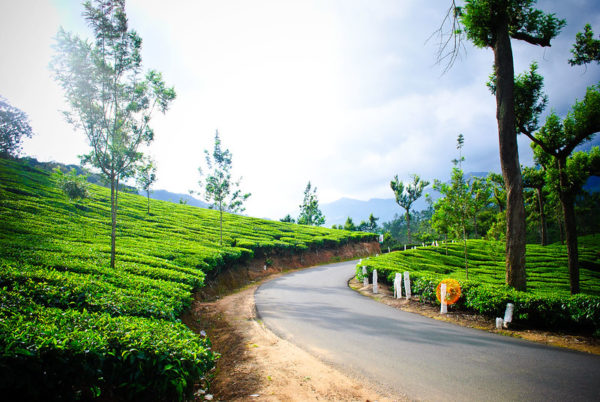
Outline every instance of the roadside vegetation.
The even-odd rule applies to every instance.
[[[86,198],[71,199],[61,190],[59,180],[51,172],[39,170],[19,161],[0,159],[0,349],[0,392],[18,392],[21,399],[39,399],[50,393],[72,399],[98,396],[131,399],[176,400],[190,394],[194,385],[207,375],[217,356],[210,350],[210,342],[181,324],[179,318],[192,301],[193,292],[202,286],[206,276],[215,276],[227,266],[257,258],[266,258],[273,253],[293,253],[376,238],[371,234],[256,219],[227,213],[223,213],[223,247],[219,227],[220,215],[217,211],[152,200],[150,214],[146,197],[124,193],[120,195],[120,212],[117,229],[120,244],[114,269],[110,267],[111,243],[110,189],[88,184]]]
[[[600,239],[600,235],[590,235],[579,238],[580,250],[581,294],[571,296],[569,284],[568,257],[566,246],[559,243],[544,246],[527,244],[527,274],[528,288],[527,292],[514,290],[505,284],[504,255],[504,242],[468,239],[469,259],[469,277],[467,281],[464,263],[464,250],[462,242],[423,247],[394,252],[363,260],[357,267],[357,276],[362,279],[362,266],[366,266],[369,276],[376,268],[379,281],[392,285],[396,273],[410,272],[412,293],[423,302],[439,303],[436,296],[436,287],[444,279],[456,279],[460,283],[462,296],[451,308],[464,309],[492,317],[503,317],[507,302],[515,304],[515,324],[550,329],[564,329],[590,331],[600,337]]]

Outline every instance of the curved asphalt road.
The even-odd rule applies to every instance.
[[[295,272],[263,284],[256,292],[256,305],[259,316],[269,329],[345,372],[374,382],[388,392],[418,400],[534,401],[600,401],[600,356],[549,347],[531,342],[453,325],[395,309],[367,298],[348,288],[347,280],[353,276],[356,262],[346,262]]]

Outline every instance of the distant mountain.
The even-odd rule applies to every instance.
[[[180,203],[181,199],[189,205],[198,207],[203,208],[207,208],[210,206],[208,204],[188,194],[176,193],[170,192],[166,190],[153,190],[150,195],[150,198],[153,199],[171,202],[176,203]],[[146,192],[142,191],[138,191],[140,195],[146,196]]]
[[[350,216],[355,224],[359,224],[362,219],[366,221],[371,213],[379,219],[378,224],[391,221],[396,214],[402,215],[406,212],[396,203],[394,198],[385,199],[379,198],[375,198],[365,201],[348,198],[341,198],[341,199],[328,203],[321,204],[320,208],[326,218],[326,222],[325,226],[329,227],[334,224],[338,225],[346,222],[348,216]],[[424,194],[427,193],[436,201],[439,197],[439,193],[433,189],[431,184],[425,190],[423,196],[416,201],[410,211],[420,211],[426,209],[428,206],[425,200]],[[464,175],[467,180],[472,177],[485,177],[489,174],[486,172],[471,172]]]

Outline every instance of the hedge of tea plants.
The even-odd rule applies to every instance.
[[[463,243],[442,244],[438,247],[423,247],[372,257],[362,262],[370,274],[376,268],[381,281],[391,284],[397,272],[410,271],[412,293],[419,296],[421,301],[439,303],[436,298],[436,287],[442,279],[451,278],[459,280],[462,296],[452,308],[469,310],[492,317],[503,317],[507,302],[515,303],[514,323],[542,328],[591,330],[600,337],[600,235],[592,235],[579,238],[580,277],[581,295],[570,296],[566,246],[558,244],[543,246],[527,244],[526,265],[528,292],[520,292],[505,286],[504,243],[481,240],[469,240],[467,249],[468,257],[468,281],[466,275]],[[362,277],[362,268],[357,265],[357,276]]]
[[[372,234],[342,231],[270,221],[229,214],[224,215],[224,247],[219,246],[219,212],[184,205],[152,200],[148,215],[145,197],[119,193],[116,268],[110,269],[110,191],[91,184],[89,200],[72,202],[57,188],[50,173],[33,168],[22,162],[0,159],[0,360],[0,396],[17,392],[20,400],[63,399],[85,399],[96,398],[121,399],[176,400],[188,397],[194,386],[213,366],[216,355],[211,351],[209,342],[180,323],[179,317],[191,304],[193,292],[202,286],[207,275],[214,275],[226,265],[246,261],[256,256],[267,258],[272,253],[294,253],[353,242],[375,240]]]

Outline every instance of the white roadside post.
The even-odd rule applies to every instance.
[[[368,286],[369,281],[368,279],[368,275],[367,271],[366,266],[362,266],[363,281],[363,285],[364,287]]]
[[[377,274],[377,270],[375,268],[373,271],[373,284],[372,289],[374,294],[377,294],[378,292]]]
[[[502,329],[503,323],[503,319],[499,317],[497,317],[496,320],[496,329]]]
[[[404,244],[404,251],[406,251],[407,247],[406,249],[406,244]]]
[[[392,252],[391,251],[389,246],[388,249],[388,253]]]
[[[440,287],[440,298],[441,304],[440,313],[443,314],[447,314],[447,306],[446,299],[447,289],[447,285],[443,282]]]
[[[409,273],[410,272],[406,271],[404,273],[404,284],[405,290],[406,300],[409,300],[411,297],[411,289]]]
[[[395,273],[394,286],[394,298],[399,299],[402,297],[402,278],[401,273]]]
[[[512,322],[512,320],[514,309],[514,304],[512,303],[508,303],[505,311],[505,315],[503,321],[503,326],[506,328],[508,328],[508,324]]]

